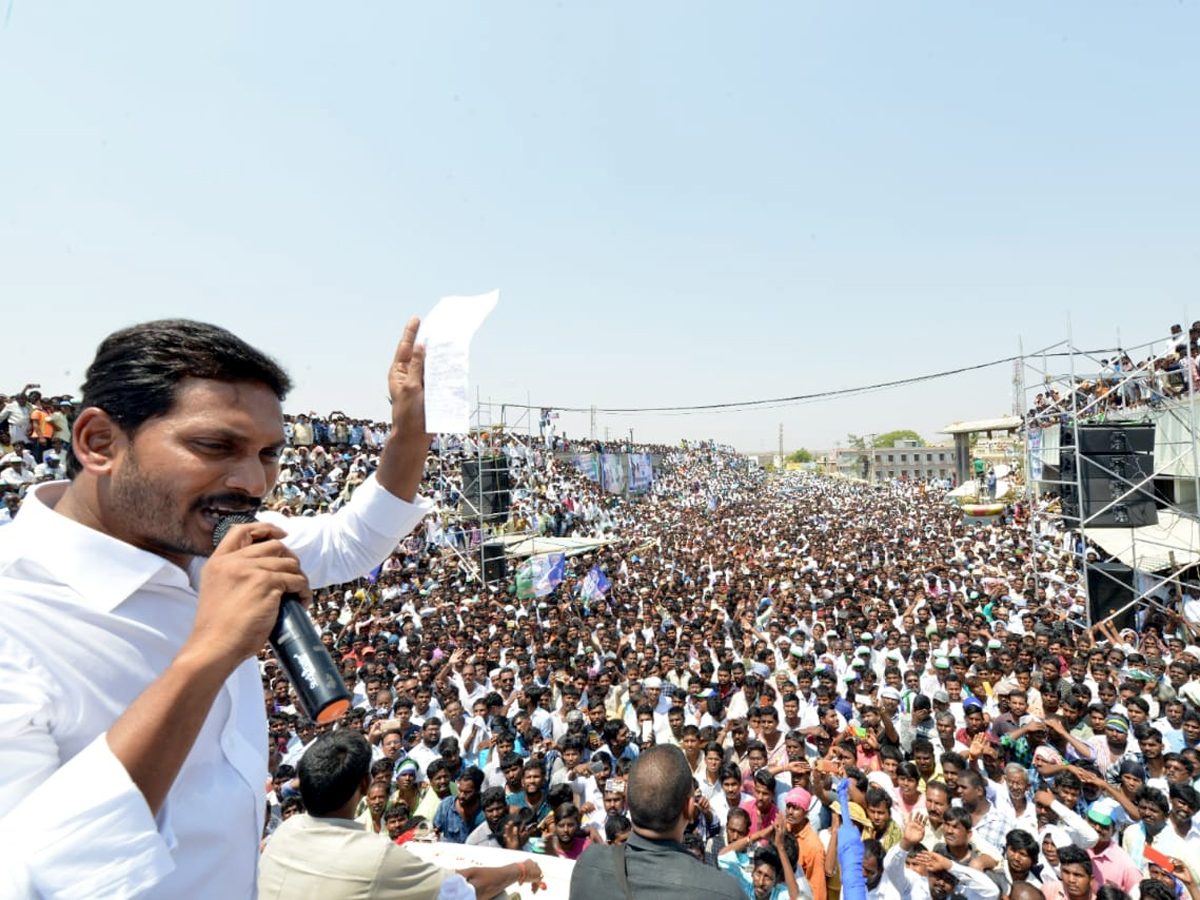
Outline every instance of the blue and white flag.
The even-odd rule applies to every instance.
[[[600,568],[594,565],[584,578],[581,589],[581,596],[584,601],[590,601],[598,597],[604,597],[610,586],[610,582]]]
[[[565,572],[565,553],[534,556],[521,565],[516,577],[517,595],[520,599],[546,596],[563,581]]]

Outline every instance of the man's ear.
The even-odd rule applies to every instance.
[[[128,442],[125,433],[106,412],[96,407],[88,407],[79,416],[72,428],[71,448],[82,470],[95,475],[109,475],[116,457]]]

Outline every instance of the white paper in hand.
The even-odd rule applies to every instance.
[[[470,427],[470,404],[468,396],[468,369],[470,341],[479,327],[498,302],[499,290],[472,297],[443,297],[422,321],[417,340],[426,347],[424,377],[426,432],[433,434],[466,434]]]

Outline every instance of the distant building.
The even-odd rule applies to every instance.
[[[862,448],[843,448],[835,452],[836,471],[846,477],[885,483],[895,480],[916,481],[931,479],[943,479],[955,476],[957,464],[957,452],[952,444],[920,446],[913,440],[900,440],[892,447]]]

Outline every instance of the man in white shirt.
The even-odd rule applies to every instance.
[[[1186,589],[1182,596],[1182,612],[1184,617],[1187,622],[1195,632],[1200,633],[1200,598],[1191,595]]]
[[[11,523],[19,510],[20,500],[18,495],[14,492],[6,491],[0,499],[0,525],[6,525]]]
[[[80,413],[73,426],[72,480],[32,487],[18,518],[0,534],[0,588],[6,599],[0,631],[0,896],[249,896],[254,888],[264,812],[262,788],[267,770],[267,727],[257,661],[286,592],[308,597],[311,587],[345,582],[374,568],[421,519],[426,504],[414,502],[431,436],[424,432],[423,348],[415,347],[416,319],[409,322],[388,373],[394,431],[377,470],[337,516],[266,520],[238,526],[212,551],[213,531],[221,514],[254,510],[273,485],[284,440],[281,401],[291,382],[273,361],[225,330],[188,321],[158,321],[119,331],[102,342],[86,376]]]
[[[57,453],[47,450],[43,456],[43,461],[34,467],[34,476],[37,482],[62,479],[66,477],[65,470]]]
[[[29,431],[33,406],[28,400],[28,396],[26,392],[32,385],[28,385],[0,410],[0,424],[7,424],[11,440],[14,445],[28,445],[30,441]]]
[[[19,452],[12,452],[0,459],[0,482],[6,490],[20,491],[35,481],[35,475]]]

